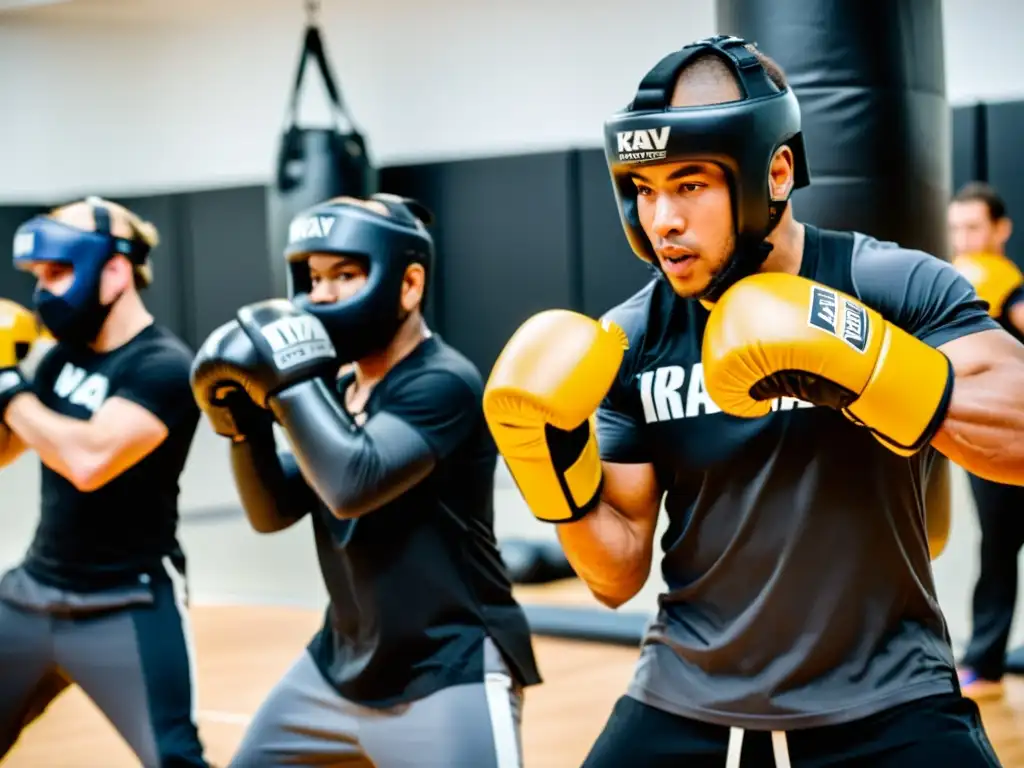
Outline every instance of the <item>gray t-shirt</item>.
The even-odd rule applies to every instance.
[[[954,691],[956,674],[947,628],[934,591],[925,520],[925,491],[938,461],[946,461],[930,446],[908,459],[895,455],[837,411],[784,397],[765,418],[741,419],[723,414],[705,392],[700,346],[709,313],[696,301],[678,299],[664,280],[657,279],[606,315],[623,326],[632,341],[616,381],[598,412],[598,435],[603,461],[655,464],[670,522],[663,540],[662,572],[669,590],[660,597],[657,617],[649,627],[629,695],[649,705],[698,720],[753,729],[782,730],[847,722],[920,697]],[[968,283],[950,265],[924,253],[907,250],[857,234],[807,227],[801,275],[854,295],[929,346],[936,347],[962,336],[997,327]]]

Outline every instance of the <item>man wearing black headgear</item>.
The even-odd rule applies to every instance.
[[[145,766],[205,766],[195,715],[194,661],[186,606],[185,558],[177,539],[179,481],[200,416],[188,384],[192,352],[148,313],[139,292],[153,280],[148,255],[158,241],[157,229],[120,205],[91,197],[29,220],[17,230],[13,263],[36,277],[35,310],[57,343],[40,359],[31,382],[0,348],[0,465],[5,465],[29,448],[41,459],[42,514],[25,560],[0,579],[0,757],[7,753],[22,732],[71,682],[79,685],[108,718]],[[26,327],[35,320],[29,310],[7,304],[15,325]]]
[[[519,720],[522,687],[540,682],[524,613],[515,601],[493,534],[493,489],[496,453],[481,411],[482,379],[473,365],[429,330],[420,311],[434,257],[429,213],[415,201],[378,194],[367,201],[343,197],[312,208],[292,221],[288,251],[293,298],[252,304],[211,335],[193,364],[193,388],[216,432],[231,439],[231,466],[252,527],[269,534],[310,515],[322,573],[330,598],[322,628],[260,708],[233,761],[238,766],[315,765],[520,767]],[[280,424],[291,450],[276,449],[271,422]]]
[[[666,56],[643,80],[632,105],[606,125],[606,153],[624,227],[635,253],[657,269],[656,279],[599,321],[558,309],[528,319],[502,351],[485,389],[484,410],[498,446],[536,517],[555,523],[569,561],[601,601],[614,608],[635,595],[649,576],[657,515],[663,500],[669,519],[662,570],[668,589],[646,634],[635,677],[586,761],[588,767],[704,765],[985,766],[997,765],[975,704],[961,696],[945,621],[937,603],[929,561],[946,532],[932,527],[927,491],[948,458],[981,475],[1024,484],[1024,348],[990,319],[971,286],[949,263],[856,233],[830,231],[797,222],[788,201],[794,187],[809,184],[797,101],[776,64],[743,40],[715,37]]]

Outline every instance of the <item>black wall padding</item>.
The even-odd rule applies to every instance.
[[[555,307],[572,308],[576,276],[572,267],[577,260],[570,214],[572,160],[570,151],[428,164],[383,170],[381,177],[382,190],[416,195],[435,211],[438,221],[435,231],[443,290],[439,327],[444,338],[476,364],[485,379],[499,353],[518,326],[534,313]]]
[[[1024,101],[987,104],[986,115],[987,179],[1005,200],[1009,215],[1017,224],[1007,246],[1007,252],[1018,265],[1024,265],[1024,189],[1024,144],[1021,140],[1021,127],[1024,123]]]
[[[178,251],[187,261],[187,288],[193,300],[191,324],[184,339],[195,348],[219,325],[234,318],[236,310],[240,307],[272,296],[269,255],[266,233],[265,192],[262,186],[190,193],[183,199],[185,227]]]
[[[596,318],[634,293],[653,278],[650,267],[635,256],[626,239],[619,216],[604,152],[597,149],[579,151],[576,201],[582,272],[582,312]]]
[[[613,611],[599,608],[580,608],[534,605],[524,605],[523,608],[532,634],[543,636],[584,641],[599,642],[639,648],[646,626],[652,617],[642,613]]]
[[[183,339],[188,336],[191,324],[190,319],[191,296],[187,286],[187,260],[183,257],[181,241],[184,235],[181,219],[183,195],[161,195],[156,196],[133,198],[122,198],[117,201],[137,213],[141,218],[154,224],[160,233],[160,243],[152,253],[151,264],[154,276],[154,283],[142,293],[142,298],[157,322],[164,325]]]
[[[31,276],[14,269],[12,262],[12,252],[14,233],[20,225],[33,216],[43,212],[48,209],[41,206],[22,206],[8,205],[0,207],[0,258],[4,259],[0,267],[0,297],[12,300],[27,307],[31,306],[34,287],[34,280]]]
[[[987,138],[985,126],[987,109],[985,104],[978,104],[952,108],[952,191],[954,192],[968,182],[987,180],[988,172],[986,155],[987,151]]]
[[[941,0],[717,0],[718,31],[751,39],[784,68],[800,101],[813,184],[793,196],[797,218],[824,226],[857,230],[939,255],[946,255],[946,210],[951,180],[950,113],[945,96]]]

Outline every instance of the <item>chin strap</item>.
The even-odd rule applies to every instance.
[[[758,243],[738,244],[733,254],[723,268],[713,276],[707,287],[696,298],[706,304],[716,302],[727,289],[743,278],[753,274],[761,267],[773,249],[772,244],[763,240]]]
[[[789,202],[788,197],[784,200],[770,202],[769,226],[759,238],[745,238],[738,235],[737,244],[733,254],[722,269],[714,275],[705,290],[696,296],[706,308],[717,301],[726,290],[741,279],[757,272],[765,262],[773,249],[773,245],[765,240],[776,228]]]

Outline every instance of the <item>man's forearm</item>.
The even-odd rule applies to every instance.
[[[87,422],[64,416],[49,409],[32,393],[22,393],[15,397],[6,410],[6,422],[14,433],[28,446],[35,450],[43,463],[73,482],[91,476],[95,464],[100,461],[101,435]]]
[[[233,442],[230,449],[232,471],[242,504],[251,525],[258,533],[271,533],[283,530],[294,524],[313,508],[315,499],[292,460],[286,469],[284,458],[276,452],[273,436],[268,429],[265,435],[258,434],[243,442]]]
[[[633,597],[641,588],[649,576],[652,554],[651,537],[640,533],[631,521],[608,504],[602,501],[597,508],[580,520],[559,525],[557,531],[565,554],[576,572],[601,602],[614,609]]]
[[[996,482],[1014,485],[1024,485],[1024,365],[1014,359],[974,374],[957,378],[944,424],[932,442],[933,446],[957,464],[973,474]]]

